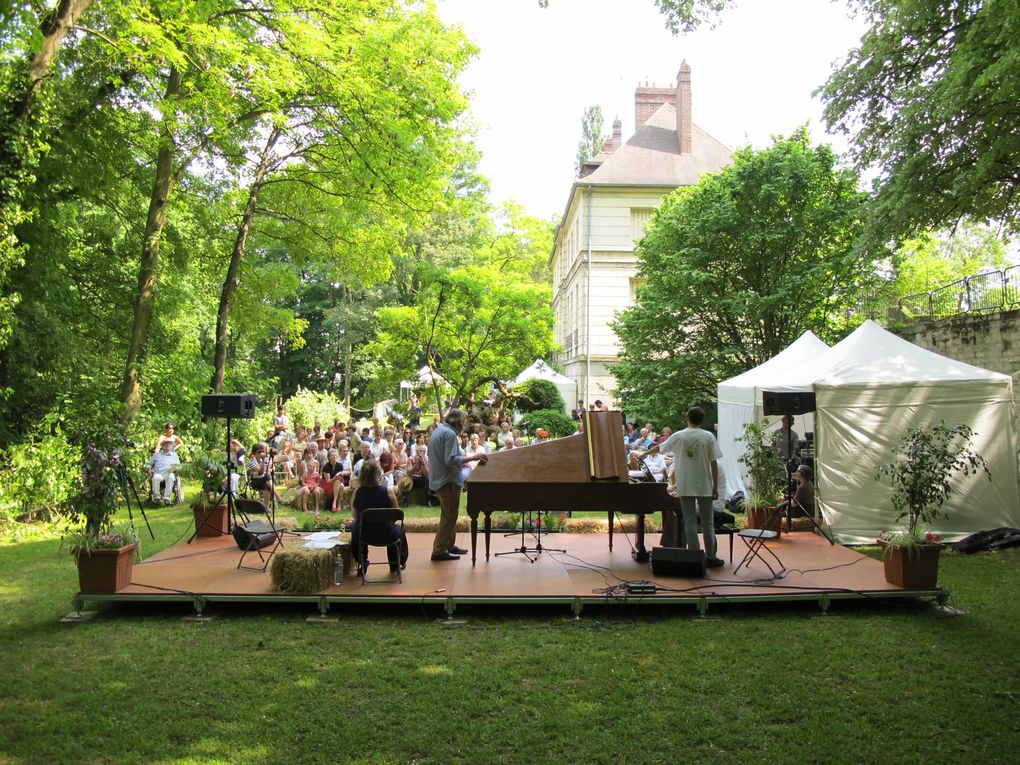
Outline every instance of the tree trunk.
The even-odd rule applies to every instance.
[[[24,92],[12,111],[15,117],[20,120],[26,119],[30,113],[37,89],[47,74],[63,40],[82,14],[93,4],[94,0],[60,0],[55,9],[42,20],[40,28],[43,38],[41,47],[29,63],[28,74]]]
[[[164,117],[164,133],[157,157],[156,175],[150,201],[143,241],[135,305],[122,390],[122,401],[124,405],[124,419],[129,422],[138,412],[141,402],[141,385],[138,366],[141,354],[144,347],[153,310],[159,262],[159,251],[162,233],[165,226],[168,204],[175,182],[172,164],[174,156],[174,143],[169,127],[170,114]],[[169,100],[178,94],[181,86],[181,76],[176,67],[172,67],[169,74],[165,100]]]
[[[212,379],[212,389],[214,393],[220,393],[224,382],[228,339],[228,320],[233,297],[237,289],[240,266],[255,214],[257,200],[270,165],[269,157],[275,144],[280,136],[281,132],[278,127],[271,134],[261,154],[254,178],[250,187],[247,201],[236,237],[226,277],[221,292],[217,320],[214,359],[214,373]]]
[[[353,348],[351,343],[347,342],[345,345],[344,370],[344,379],[343,402],[344,407],[350,418],[351,414],[351,378],[352,358]]]

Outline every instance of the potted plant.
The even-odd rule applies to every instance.
[[[744,433],[739,440],[745,443],[745,449],[738,461],[747,468],[749,480],[748,493],[744,500],[747,528],[764,528],[768,514],[774,507],[778,496],[782,493],[786,480],[783,464],[773,448],[773,443],[765,424],[752,422],[746,425]],[[781,519],[777,515],[770,529],[780,534],[781,528]]]
[[[882,546],[886,581],[911,589],[932,589],[937,585],[938,561],[942,547],[941,538],[928,528],[937,518],[948,516],[941,508],[953,490],[953,478],[959,475],[965,477],[981,471],[991,480],[985,460],[970,448],[974,434],[969,426],[961,424],[951,428],[941,421],[935,425],[910,427],[892,451],[894,460],[879,467],[876,476],[877,481],[887,476],[892,487],[892,502],[898,522],[906,518],[906,527],[881,533],[877,542]]]
[[[189,477],[199,480],[201,484],[201,491],[198,499],[192,506],[198,536],[219,536],[228,533],[228,508],[225,502],[225,491],[227,476],[227,469],[223,462],[217,460],[214,454],[208,453],[200,455],[186,466]]]
[[[123,468],[122,457],[116,445],[123,442],[122,436],[112,433],[91,438],[83,445],[79,483],[69,504],[71,521],[82,525],[70,531],[65,540],[78,565],[80,592],[91,593],[114,592],[130,584],[134,557],[139,551],[138,538],[130,524],[113,530],[110,522],[119,505],[120,472]]]

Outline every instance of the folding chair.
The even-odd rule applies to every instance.
[[[396,557],[399,562],[404,540],[404,510],[397,508],[388,507],[386,508],[367,508],[360,511],[358,516],[359,528],[359,541],[358,548],[355,552],[358,560],[358,570],[362,583],[365,584],[367,571],[370,562],[368,558],[368,546],[394,548]],[[399,524],[399,533],[394,541],[382,544],[366,540],[366,531],[370,531],[370,526],[381,526],[387,528],[394,523]],[[397,574],[397,581],[402,583],[402,573],[403,563],[398,563]]]
[[[236,513],[245,522],[239,525],[235,518],[235,540],[237,526],[242,526],[250,535],[251,543],[241,548],[243,552],[237,568],[241,569],[265,572],[273,555],[279,547],[283,546],[282,540],[284,529],[275,525],[275,518],[260,500],[240,498],[235,498],[233,502]],[[258,553],[262,567],[243,566],[245,558],[249,552]],[[275,543],[270,551],[265,555],[262,550],[262,546],[269,546],[264,543],[260,543],[260,539],[265,539],[267,534],[275,538]],[[250,521],[251,515],[260,515],[265,517],[266,521]]]
[[[733,569],[736,573],[743,565],[749,569],[751,560],[758,558],[769,570],[773,578],[778,578],[786,571],[783,563],[773,550],[768,547],[766,543],[779,538],[779,532],[772,529],[781,521],[781,504],[770,509],[762,528],[751,528],[740,530],[737,534],[744,542],[747,547],[747,551],[739,564]],[[762,551],[768,553],[778,565],[779,571],[774,570],[768,560],[762,555]]]

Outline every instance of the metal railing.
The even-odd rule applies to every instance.
[[[1001,271],[991,271],[964,278],[927,292],[906,296],[898,300],[899,308],[905,318],[944,318],[969,313],[992,312],[1020,305],[1020,266],[1012,266]]]

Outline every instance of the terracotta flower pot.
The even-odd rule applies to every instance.
[[[769,514],[773,511],[772,507],[764,506],[766,507],[750,507],[746,509],[747,528],[764,529]],[[776,514],[772,522],[767,528],[781,535],[782,529],[783,518],[781,514]]]
[[[200,504],[192,505],[198,537],[213,537],[228,534],[227,524],[228,508],[226,504],[221,504],[209,510],[208,506]]]
[[[901,547],[891,547],[880,541],[880,545],[883,549],[883,558],[886,581],[907,589],[934,589],[937,585],[939,558],[942,548],[942,544],[922,544],[911,548]]]
[[[125,588],[131,583],[135,545],[131,544],[115,549],[95,549],[91,553],[83,552],[78,554],[79,587],[82,593],[113,593]]]

